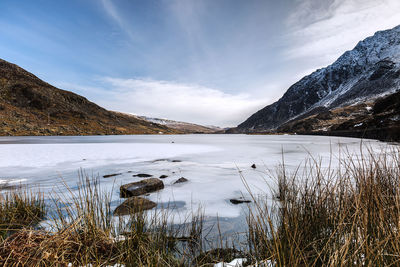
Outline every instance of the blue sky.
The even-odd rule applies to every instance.
[[[400,0],[270,0],[144,0],[140,1],[124,0],[18,0],[0,0],[0,57],[24,68],[57,87],[75,92],[109,109],[143,115],[181,120],[209,125],[234,126],[262,107],[278,99],[290,85],[317,68],[330,64],[345,51],[353,48],[357,42],[379,30],[388,29],[400,24]]]

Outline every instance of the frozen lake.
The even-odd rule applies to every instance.
[[[275,170],[283,156],[287,169],[294,169],[305,161],[311,155],[315,158],[322,160],[322,164],[327,167],[331,161],[333,166],[337,165],[340,151],[352,154],[360,154],[361,139],[348,138],[313,136],[279,135],[137,135],[132,136],[47,137],[0,137],[0,183],[21,183],[40,187],[41,191],[48,193],[61,188],[64,181],[73,191],[76,187],[79,169],[91,176],[98,176],[104,189],[112,192],[113,198],[112,206],[116,207],[120,202],[119,195],[119,185],[143,179],[131,176],[140,173],[152,174],[155,178],[165,174],[169,177],[163,180],[166,189],[148,195],[149,199],[158,203],[174,202],[178,213],[184,213],[201,206],[207,216],[217,216],[227,218],[236,218],[242,214],[244,205],[232,205],[228,199],[249,195],[239,174],[239,170],[255,194],[269,193],[269,186],[274,186],[274,182],[267,173]],[[372,140],[363,140],[363,146],[367,146],[378,153],[387,149],[388,144]],[[188,178],[188,182],[180,184],[172,184],[181,177]],[[121,173],[121,175],[103,179],[103,175]],[[252,163],[257,165],[256,169],[251,168]]]

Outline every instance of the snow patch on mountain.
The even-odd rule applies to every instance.
[[[317,70],[311,74],[303,78],[288,89],[281,99],[254,114],[244,122],[238,126],[238,130],[247,131],[267,130],[274,129],[286,122],[294,119],[308,113],[317,108],[326,108],[330,109],[362,101],[369,100],[398,91],[400,88],[400,25],[390,30],[380,31],[358,43],[353,50],[346,52],[331,65],[325,68]]]

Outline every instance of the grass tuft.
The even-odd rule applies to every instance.
[[[55,210],[47,214],[48,228],[39,230],[34,227],[46,215],[43,195],[20,190],[2,194],[0,200],[0,219],[1,223],[0,266],[88,266],[102,266],[120,264],[127,266],[202,266],[222,260],[229,261],[236,257],[246,257],[248,264],[271,266],[379,266],[400,265],[400,163],[399,150],[378,154],[370,152],[359,157],[352,156],[341,157],[339,168],[323,167],[320,160],[312,159],[292,172],[287,171],[285,165],[280,166],[275,176],[276,186],[271,188],[275,200],[252,197],[255,205],[249,205],[247,240],[244,244],[229,244],[221,239],[217,244],[208,241],[204,227],[205,219],[201,211],[195,212],[189,223],[178,225],[169,224],[171,218],[167,208],[147,212],[137,212],[137,208],[128,216],[114,217],[110,208],[111,194],[100,190],[98,179],[81,178],[77,190],[63,190],[65,194],[52,196]],[[70,200],[67,204],[62,199]]]

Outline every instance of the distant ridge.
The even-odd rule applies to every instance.
[[[180,131],[161,125],[142,120],[134,117],[125,115],[121,113],[109,111],[89,101],[83,97],[71,92],[59,89],[41,80],[34,75],[16,65],[0,59],[0,135],[94,135],[127,134],[147,134],[170,133],[180,133]]]
[[[138,116],[138,118],[143,119],[150,122],[156,123],[162,125],[181,131],[185,133],[213,133],[222,132],[223,130],[222,128],[214,126],[205,126],[197,124],[179,121],[170,120],[168,119],[154,118],[143,116]]]

